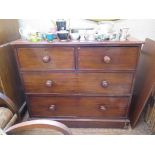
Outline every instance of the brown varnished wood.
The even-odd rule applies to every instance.
[[[86,69],[93,70],[91,69],[109,70],[135,70],[136,67],[139,50],[139,48],[137,47],[96,47],[98,48],[94,47],[84,47],[86,48],[81,48],[77,51],[79,51],[79,68],[82,69]],[[109,57],[109,62],[108,60]]]
[[[18,64],[21,77],[27,98],[28,109],[31,117],[47,118],[49,117],[53,120],[58,120],[72,127],[111,127],[124,128],[129,124],[128,114],[130,107],[130,102],[132,95],[136,69],[141,45],[143,42],[133,40],[123,41],[111,41],[99,42],[95,41],[91,42],[74,42],[70,41],[62,42],[55,40],[51,43],[45,41],[36,43],[19,40],[11,43],[15,50],[16,59]],[[50,60],[49,62],[49,57],[44,57],[44,62],[40,62],[40,55],[44,49],[48,49],[50,54],[54,48],[55,50],[54,56],[56,56],[56,62],[53,67]],[[73,54],[64,55],[69,52]],[[56,52],[58,49],[62,52]]]
[[[82,120],[84,121],[80,120],[80,121],[72,119],[72,121],[67,120],[65,121],[61,120],[61,122],[66,124],[68,127],[81,128],[81,126],[84,128],[93,128],[91,127],[100,128],[126,128],[124,129],[128,128],[126,126],[127,123],[128,125],[128,121],[126,124],[125,120],[124,122],[119,122],[118,120],[118,122],[107,120],[109,121],[100,120],[96,120],[92,119],[88,121],[86,120]]]
[[[34,129],[39,129],[37,128],[45,130],[48,129],[50,130],[51,129],[55,131],[59,132],[65,135],[71,135],[72,133],[70,129],[65,125],[59,122],[55,121],[47,120],[47,119],[45,120],[41,119],[39,120],[33,120],[20,123],[14,125],[5,130],[5,133],[10,135],[10,134],[12,135],[17,134],[17,135],[21,134],[27,130],[28,132],[28,130],[32,130],[34,134],[33,128]],[[51,133],[52,135],[52,130]]]
[[[121,119],[123,120],[115,119],[111,120],[107,119],[107,120],[102,119],[98,120],[100,119],[88,119],[90,120],[80,119],[82,120],[77,119],[67,120],[69,119],[63,120],[62,119],[60,120],[59,118],[60,122],[65,123],[68,127],[81,128],[81,126],[84,128],[93,128],[91,127],[100,128],[122,128],[127,129],[129,124],[129,120]]]
[[[5,95],[9,97],[15,104],[18,110],[22,107],[23,104],[25,99],[23,90],[19,76],[19,72],[18,72],[16,63],[12,47],[10,46],[10,42],[20,38],[20,35],[18,30],[19,28],[18,20],[16,19],[0,19],[0,91]]]
[[[128,97],[110,97],[112,98],[104,97],[54,97],[46,96],[46,100],[45,97],[35,96],[29,96],[28,99],[29,103],[29,107],[31,110],[31,114],[32,118],[34,116],[53,117],[57,116],[58,117],[89,117],[89,118],[93,117],[116,118],[125,118],[126,116],[126,112],[128,108]],[[100,108],[104,106],[104,110]],[[50,108],[51,106],[55,108]]]
[[[58,69],[58,70],[63,69],[73,69],[75,68],[74,63],[74,48],[66,47],[55,47],[51,48],[19,48],[17,53],[18,55],[19,63],[21,71],[22,70],[26,69],[29,70],[37,70]],[[45,62],[45,59],[48,55],[49,59],[47,62]]]
[[[13,49],[9,46],[11,45],[6,45],[8,46],[0,47],[0,72],[1,82],[1,86],[3,89],[4,94],[11,98],[12,99],[15,104],[16,102],[17,108],[20,108],[22,105],[24,101],[24,93],[21,85],[21,81],[19,77],[19,74],[17,70],[17,66],[15,60],[12,50]]]
[[[50,118],[44,117],[47,119],[51,120],[55,120],[63,123],[67,125],[68,127],[81,128],[81,126],[85,128],[90,128],[94,127],[99,128],[123,128],[127,129],[128,126],[130,121],[127,119],[106,119],[100,118],[102,119],[92,118],[94,119],[89,118],[85,119],[87,118]],[[41,118],[39,117],[31,117],[30,120],[35,120]]]
[[[102,93],[106,95],[110,94],[117,95],[124,95],[130,93],[131,93],[131,89],[133,74],[129,73],[78,73],[53,73],[42,72],[44,73],[39,72],[39,73],[34,72],[32,73],[22,73],[22,77],[24,82],[25,90],[28,93]],[[107,81],[108,85],[106,88],[102,86],[102,81]],[[53,86],[47,86],[47,80],[51,80],[53,84],[51,85]]]
[[[134,128],[143,111],[148,99],[150,96],[154,88],[155,82],[155,41],[148,39],[146,39],[144,46],[143,46],[137,71],[136,82],[134,89],[134,96],[132,100],[132,109],[130,115],[132,128],[133,126]]]
[[[13,101],[8,97],[4,94],[0,92],[0,100],[3,100],[4,105],[10,109],[13,113],[17,113],[17,107],[16,106],[14,102],[13,104]]]
[[[126,46],[124,47],[129,46],[127,47],[132,46],[140,46],[144,43],[143,41],[139,41],[131,38],[131,39],[124,41],[75,41],[77,42],[71,41],[66,41],[62,42],[57,40],[52,41],[54,42],[49,42],[45,41],[37,42],[36,43],[25,40],[17,40],[12,42],[11,45],[15,47],[23,47],[27,46],[32,47],[51,47],[55,46],[64,47],[69,46],[74,47],[72,46],[77,47],[86,47],[84,46],[88,47],[101,46],[103,47],[106,46],[111,47],[116,46],[114,47],[120,46],[118,47],[122,46]]]
[[[5,44],[11,41],[13,41],[20,38],[20,35],[18,30],[19,28],[18,20],[16,19],[0,19],[0,45]]]
[[[2,84],[1,77],[0,80],[0,92],[3,92]]]

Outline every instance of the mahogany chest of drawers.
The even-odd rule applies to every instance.
[[[131,41],[117,42],[58,42],[56,41],[52,43],[43,42],[37,43],[32,43],[25,41],[16,41],[11,44],[14,48],[16,59],[26,96],[29,113],[31,118],[48,118],[62,122],[71,127],[107,127],[124,128],[130,123],[129,114],[136,70],[142,42]]]

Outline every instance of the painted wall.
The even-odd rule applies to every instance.
[[[37,30],[35,31],[43,32],[47,32],[51,30],[51,27],[53,27],[53,22],[57,21],[55,19],[51,20],[34,20],[30,19],[32,20],[25,19],[25,20],[22,19],[20,20],[19,21],[20,26],[31,28]],[[71,28],[87,28],[96,27],[97,24],[94,22],[82,19],[69,19],[71,20],[66,20],[68,24],[67,26],[69,26]]]
[[[140,40],[145,40],[145,38],[150,38],[155,40],[155,19],[129,19],[127,20],[119,20],[114,22],[114,29],[118,30],[118,29],[126,27],[130,28],[129,29],[129,33],[131,36]],[[52,22],[52,20],[44,19],[46,20],[30,20],[26,19],[24,20],[19,20],[20,26],[28,27],[40,32],[46,32],[50,31],[53,23]],[[81,19],[71,19],[70,22],[70,27],[73,28],[87,28],[94,27],[94,29],[97,25],[98,24],[94,22]],[[55,18],[53,21],[56,21]]]
[[[129,20],[121,20],[116,22],[115,24],[115,28],[121,28],[126,27],[130,28],[129,30],[129,34],[134,37],[141,40],[145,40],[145,38],[147,38],[154,39],[155,41],[155,19],[138,19],[140,20],[135,19],[137,20],[133,19],[133,20],[131,19]]]

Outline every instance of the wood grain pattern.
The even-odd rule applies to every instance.
[[[137,62],[137,60],[139,52],[139,48],[135,47],[96,47],[84,47],[79,49],[79,68],[82,69],[88,69],[92,70],[93,69],[108,70],[135,70]],[[106,63],[104,59],[105,56],[110,58],[109,63]]]
[[[39,70],[56,69],[73,69],[75,68],[74,63],[74,48],[60,47],[62,48],[56,47],[52,47],[54,48],[19,48],[17,53],[18,55],[20,68],[23,70],[25,69],[28,70]],[[43,60],[45,56],[48,56],[50,60],[48,61],[50,62],[44,62]]]
[[[32,73],[23,73],[22,76],[24,83],[26,92],[29,93],[102,93],[106,95],[125,95],[131,93],[131,88],[133,76],[133,74],[129,73],[52,73],[44,72],[42,73],[38,72],[38,73],[34,72]],[[48,87],[46,84],[47,80],[51,80],[53,82],[52,86]],[[102,85],[103,80],[108,82],[108,87],[104,88]]]
[[[88,118],[94,117],[98,117],[103,118],[101,117],[108,118],[125,118],[127,113],[128,105],[128,101],[129,101],[128,97],[121,97],[123,98],[117,97],[110,97],[112,98],[104,97],[52,97],[48,96],[44,97],[38,96],[29,96],[28,99],[29,103],[29,107],[31,110],[31,117],[35,116],[52,117],[56,116],[61,117],[90,117]],[[49,107],[51,106],[53,105],[55,106],[54,110]],[[101,106],[104,106],[105,109],[101,109]]]
[[[16,102],[17,107],[20,108],[24,101],[24,95],[23,90],[21,86],[21,81],[19,77],[19,74],[17,70],[17,66],[15,60],[12,50],[12,49],[8,44],[7,46],[1,47],[0,50],[0,71],[1,83],[3,86],[3,90],[4,94],[5,94],[12,99],[15,104]]]
[[[23,104],[25,100],[25,98],[23,90],[19,76],[19,72],[18,72],[12,47],[10,46],[10,42],[20,38],[19,32],[18,30],[19,28],[17,19],[0,19],[0,91],[4,93],[7,96],[11,98],[16,105],[18,110]],[[3,103],[2,101],[1,103]]]
[[[132,102],[133,102],[132,107],[132,108],[130,115],[132,128],[133,126],[134,128],[139,119],[149,98],[154,88],[155,84],[155,46],[155,41],[148,39],[146,39],[145,43],[142,50],[139,63],[138,66],[136,80],[136,82],[134,90],[134,96]]]
[[[121,41],[89,42],[76,42],[68,41],[64,42],[54,41],[51,43],[45,42],[33,43],[31,42],[18,40],[12,43],[12,45],[16,50],[15,52],[21,76],[27,97],[28,108],[31,116],[32,117],[48,118],[62,122],[72,127],[117,127],[122,128],[127,127],[129,123],[128,114],[130,107],[130,103],[133,91],[134,80],[136,71],[137,63],[142,42],[136,41],[127,41],[119,42]],[[43,55],[45,49],[47,50],[45,55]],[[51,60],[54,60],[53,65]]]

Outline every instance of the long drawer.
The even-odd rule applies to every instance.
[[[18,57],[19,65],[20,69],[25,70],[41,70],[54,69],[52,70],[59,69],[73,69],[75,68],[74,59],[74,48],[68,47],[54,47],[50,48],[19,48],[17,53]]]
[[[21,74],[24,82],[26,93],[97,93],[95,94],[100,93],[107,95],[125,95],[131,93],[131,90],[133,78],[133,74],[131,73],[59,73],[39,72],[26,72]]]
[[[105,97],[70,97],[59,97],[43,96],[45,97],[39,96],[28,96],[28,103],[30,111],[31,116],[36,117],[34,116],[45,117],[92,117],[113,118],[123,118],[127,117],[127,113],[129,97],[109,97],[111,98]]]
[[[138,58],[139,48],[137,47],[81,47],[79,50],[78,55],[79,69],[87,69],[92,70],[90,69],[107,70],[132,70],[136,69],[137,60]]]

